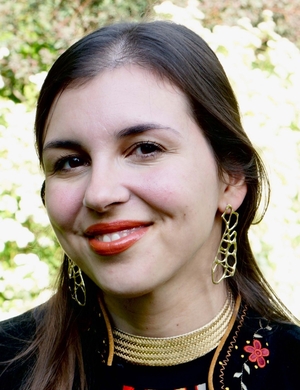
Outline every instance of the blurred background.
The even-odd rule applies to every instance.
[[[217,54],[229,77],[238,99],[245,129],[265,161],[272,186],[271,203],[263,221],[251,229],[250,236],[257,259],[267,279],[282,300],[295,315],[300,319],[300,71],[300,2],[296,0],[181,0],[175,1],[115,0],[0,0],[0,241],[0,320],[16,315],[43,302],[53,294],[52,285],[62,258],[62,253],[54,237],[39,196],[40,189],[43,179],[34,149],[33,126],[36,101],[41,83],[54,60],[71,44],[89,32],[108,23],[123,20],[167,19],[186,25],[204,38]]]

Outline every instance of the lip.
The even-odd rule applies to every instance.
[[[142,238],[147,232],[149,227],[152,223],[140,221],[116,221],[109,223],[101,223],[93,225],[87,228],[84,233],[87,238],[88,238],[89,244],[93,251],[100,255],[106,256],[113,255],[126,251],[129,248]],[[126,236],[113,241],[108,242],[104,242],[97,239],[96,236],[119,232],[126,230],[130,230],[135,229]]]

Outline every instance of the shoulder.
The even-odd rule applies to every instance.
[[[13,356],[14,352],[18,352],[19,349],[27,342],[32,339],[35,332],[36,325],[35,327],[34,309],[16,317],[11,318],[7,320],[0,322],[0,352],[1,360],[3,360],[3,357],[11,359]]]
[[[242,389],[253,390],[261,390],[265,389],[280,390],[284,389],[295,390],[299,389],[300,345],[300,328],[296,325],[289,323],[283,323],[269,321],[253,311],[244,307],[240,314],[232,331],[229,335],[223,348],[219,356],[218,363],[215,367],[215,379],[223,383],[232,390]]]
[[[288,324],[276,323],[270,325],[273,327],[273,331],[270,336],[270,342],[272,342],[272,349],[275,356],[280,360],[281,364],[288,368],[292,366],[296,367],[300,367],[300,327],[294,324]]]
[[[270,321],[262,317],[249,308],[243,325],[243,331],[249,335],[253,333],[253,338],[261,336],[269,339],[274,343],[279,342],[279,347],[289,348],[293,345],[295,347],[300,347],[300,327],[295,324],[286,322],[282,322]]]
[[[270,353],[270,357],[268,360],[275,362],[282,367],[300,366],[300,327],[296,324],[272,321],[270,321],[260,316],[250,309],[249,309],[241,330],[241,335],[247,342],[255,340],[259,340],[260,344],[268,349]]]
[[[300,326],[299,326],[295,324],[277,324],[277,332],[283,335],[287,342],[300,343]]]
[[[31,310],[19,316],[0,322],[0,386],[1,390],[16,390],[21,388],[21,384],[24,379],[33,366],[34,357],[28,355],[22,358],[21,355],[30,345],[35,335],[36,327],[35,310]]]
[[[33,322],[34,324],[34,319],[36,308],[31,310],[30,310],[20,315],[7,319],[3,321],[0,321],[0,333],[1,337],[5,332],[10,332],[14,333],[15,330],[23,330],[27,328],[32,325]]]

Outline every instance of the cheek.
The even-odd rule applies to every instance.
[[[169,197],[177,196],[178,199],[186,197],[193,198],[217,189],[218,183],[217,171],[214,165],[203,164],[202,160],[189,158],[185,159],[179,158],[181,159],[175,159],[162,166],[152,167],[147,171],[138,174],[135,181],[133,180],[135,187],[139,187],[139,190],[144,192],[146,197],[148,193],[157,196],[157,200],[163,202],[167,201]],[[132,175],[128,180],[132,179]]]
[[[190,179],[182,169],[177,169],[175,166],[163,168],[159,167],[156,169],[151,169],[139,177],[135,182],[133,191],[142,199],[148,204],[155,209],[162,211],[167,214],[174,214],[175,211],[182,212],[188,205],[190,201],[188,193],[192,191],[188,188],[191,184]]]
[[[140,189],[144,191],[145,195],[149,194],[153,199],[153,195],[157,200],[159,202],[164,202],[170,196],[176,192],[176,188],[180,180],[179,176],[175,177],[174,173],[167,169],[156,169],[158,170],[153,170],[148,173],[142,180]]]
[[[60,186],[49,183],[46,183],[46,196],[45,196],[47,212],[51,223],[54,227],[60,230],[64,230],[70,228],[73,224],[80,209],[82,205],[82,194],[78,191],[72,191],[72,186]]]
[[[163,212],[165,214],[173,217],[175,215],[184,219],[189,219],[190,223],[197,222],[197,218],[202,218],[206,216],[213,220],[218,208],[219,188],[219,181],[216,168],[212,162],[211,166],[201,164],[195,159],[194,164],[184,164],[181,159],[178,163],[161,169],[161,167],[152,170],[141,176],[138,184],[135,188],[138,196],[148,203],[153,208]]]

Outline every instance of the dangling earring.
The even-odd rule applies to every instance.
[[[83,277],[81,271],[81,270],[69,257],[68,259],[68,273],[70,284],[69,289],[71,293],[71,297],[81,306],[85,306],[86,302],[86,289]]]
[[[237,260],[237,240],[236,242],[237,232],[233,229],[237,226],[239,215],[238,213],[233,211],[232,205],[227,205],[226,209],[222,215],[222,218],[225,224],[225,229],[219,247],[218,252],[212,265],[212,282],[215,284],[219,284],[223,279],[234,276],[236,268]],[[216,279],[216,272],[219,267],[220,266],[223,272],[220,278]]]

